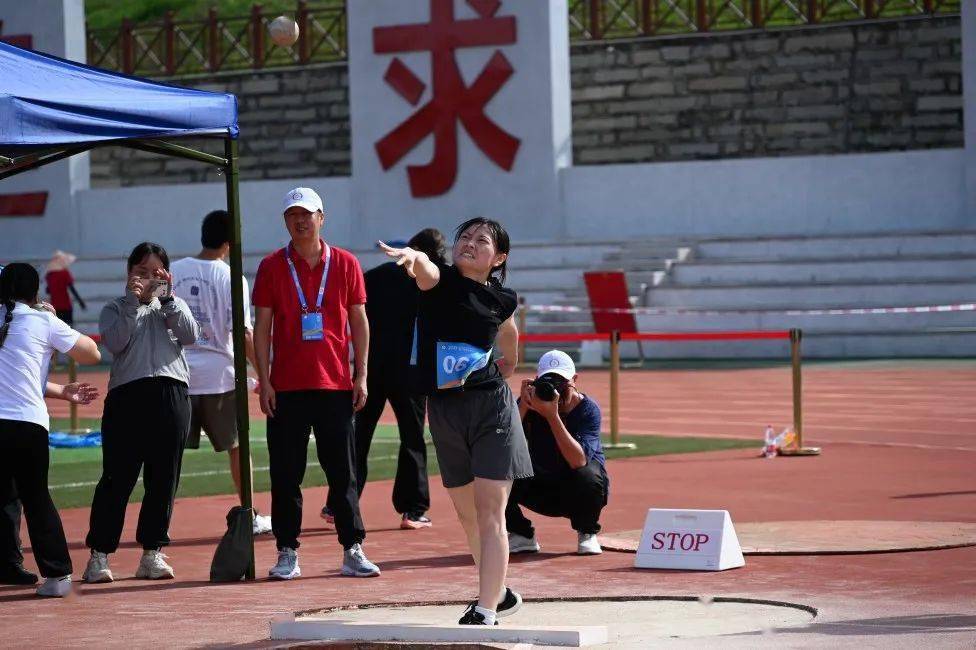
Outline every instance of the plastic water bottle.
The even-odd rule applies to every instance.
[[[790,449],[796,447],[796,435],[792,426],[787,426],[774,440],[774,446],[777,450]]]
[[[775,439],[776,435],[772,425],[767,425],[764,436],[763,458],[772,458],[776,456],[776,446]]]

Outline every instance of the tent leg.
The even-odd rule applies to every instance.
[[[243,307],[243,260],[240,210],[237,141],[228,137],[225,141],[225,156],[228,162],[225,169],[227,209],[232,221],[232,232],[230,256],[233,320],[233,343],[234,351],[236,415],[239,444],[241,506],[252,509],[251,458],[249,440],[248,390],[247,385],[247,362],[245,352],[245,333]],[[254,544],[252,535],[246,578],[252,581],[255,577]]]

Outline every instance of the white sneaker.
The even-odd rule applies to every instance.
[[[578,533],[578,546],[577,555],[597,555],[602,554],[602,549],[600,545],[596,534],[592,534]]]
[[[44,582],[37,588],[36,592],[38,596],[47,597],[65,597],[71,592],[72,586],[71,575],[54,578],[46,578]]]
[[[361,544],[357,543],[344,551],[343,562],[341,569],[341,574],[345,576],[360,577],[372,577],[379,576],[381,572],[378,566],[371,562],[366,556],[362,548]]]
[[[255,515],[253,523],[253,535],[260,535],[270,533],[272,530],[271,516],[261,515]]]
[[[276,565],[269,570],[269,577],[282,580],[288,580],[301,576],[301,571],[297,561],[297,550],[289,548],[283,548],[278,551],[278,557]]]
[[[90,584],[99,583],[105,583],[114,581],[114,577],[109,567],[107,554],[92,550],[91,555],[82,578],[83,581]]]
[[[533,553],[541,551],[541,547],[534,537],[528,538],[509,531],[508,536],[510,554],[527,553]]]
[[[157,550],[146,550],[143,554],[135,574],[136,578],[155,580],[164,579],[173,579],[175,575],[173,568],[166,562],[167,556]]]

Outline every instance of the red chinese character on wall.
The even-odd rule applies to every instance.
[[[501,0],[466,0],[479,17],[459,20],[454,17],[454,0],[430,0],[430,21],[426,23],[376,27],[373,32],[374,53],[381,54],[404,52],[430,52],[432,65],[432,95],[429,101],[375,144],[383,170],[389,169],[430,134],[434,139],[434,155],[428,164],[408,166],[408,175],[412,196],[417,197],[439,196],[448,191],[456,180],[458,157],[457,122],[461,123],[477,147],[500,168],[510,172],[521,141],[506,132],[484,114],[485,106],[515,72],[501,50],[496,50],[470,86],[464,84],[454,53],[459,48],[513,44],[517,37],[515,16],[495,17]],[[415,107],[427,86],[398,58],[394,57],[383,79],[404,99]]]
[[[18,35],[12,35],[2,36],[3,30],[3,21],[0,19],[0,41],[26,49],[32,49],[32,39],[31,35],[24,34]]]

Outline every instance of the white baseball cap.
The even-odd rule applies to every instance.
[[[284,198],[283,207],[283,212],[287,211],[290,207],[297,206],[304,208],[310,212],[320,211],[324,212],[323,203],[320,197],[313,189],[305,187],[298,187],[289,191]]]
[[[569,355],[562,351],[558,350],[551,350],[543,355],[538,362],[537,371],[537,378],[546,374],[553,373],[571,381],[576,374],[575,364]]]

